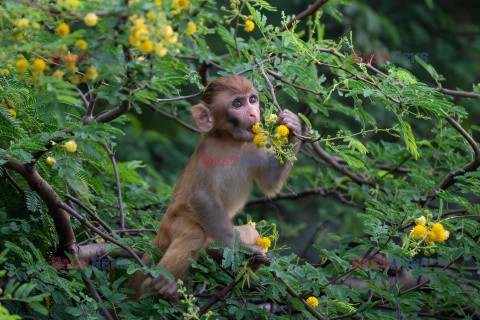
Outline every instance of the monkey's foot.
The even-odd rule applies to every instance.
[[[176,301],[178,300],[178,293],[177,295],[178,285],[176,281],[169,278],[163,274],[160,274],[158,278],[152,279],[149,285],[149,291],[153,292],[159,295],[163,298],[167,300]]]

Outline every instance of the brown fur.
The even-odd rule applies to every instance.
[[[200,103],[192,108],[192,114],[196,123],[202,131],[197,148],[189,160],[174,190],[171,202],[163,219],[157,235],[151,243],[165,253],[159,264],[168,269],[176,279],[185,277],[188,272],[190,265],[188,258],[198,258],[191,252],[205,247],[208,242],[223,241],[230,246],[233,227],[231,221],[238,211],[242,209],[246,202],[253,186],[254,181],[268,195],[272,195],[279,191],[288,175],[291,167],[288,163],[275,167],[215,166],[202,166],[201,154],[236,156],[240,158],[242,154],[264,156],[266,150],[256,148],[252,141],[253,135],[248,131],[255,122],[259,121],[258,93],[247,79],[237,75],[229,77],[221,77],[210,83],[203,94]],[[167,298],[175,299],[176,283],[168,279],[163,275],[153,281],[138,271],[130,279],[127,287],[138,292],[131,298],[136,299],[145,292],[154,291]],[[255,244],[260,237],[258,233],[251,225],[234,227],[240,232],[240,244],[250,247],[257,254],[263,254],[263,250]],[[285,116],[285,124],[292,130],[298,130],[299,126],[294,115],[287,112]],[[232,99],[243,99],[244,106],[237,108],[232,107]],[[227,117],[235,117],[238,126],[228,122]],[[257,102],[251,104],[249,99],[256,95]],[[151,258],[146,254],[141,260],[148,262]]]

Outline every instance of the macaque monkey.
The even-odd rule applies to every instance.
[[[280,191],[292,167],[292,163],[286,161],[275,166],[244,166],[231,163],[209,166],[202,162],[202,155],[237,157],[244,155],[267,157],[265,148],[257,148],[253,141],[255,135],[251,128],[255,123],[260,121],[259,96],[252,83],[245,78],[237,75],[221,77],[210,83],[203,93],[199,103],[191,108],[191,113],[196,124],[201,131],[198,147],[189,160],[174,190],[170,204],[164,216],[156,238],[152,241],[152,245],[157,246],[164,254],[159,264],[164,267],[177,279],[186,277],[190,266],[189,258],[198,258],[192,251],[205,248],[209,242],[220,241],[231,247],[234,228],[240,232],[240,246],[250,247],[256,255],[264,255],[263,249],[255,243],[261,238],[257,231],[250,224],[234,227],[232,220],[238,211],[243,208],[253,187],[254,182],[268,196],[272,196]],[[130,297],[136,300],[145,292],[155,292],[164,298],[173,300],[177,299],[177,282],[168,278],[162,274],[154,280],[137,270],[126,287],[134,290],[138,293]],[[293,151],[297,155],[301,141],[291,133],[302,134],[301,123],[298,117],[288,110],[283,110],[278,117],[278,123],[290,128],[289,142],[297,143]],[[141,260],[149,262],[150,258],[146,253]]]

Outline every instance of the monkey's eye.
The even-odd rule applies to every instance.
[[[237,100],[236,99],[233,103],[233,106],[236,108],[240,108],[242,105],[241,101]]]
[[[257,97],[256,96],[252,96],[249,98],[249,102],[251,103],[255,103],[257,101]]]

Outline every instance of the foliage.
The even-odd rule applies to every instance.
[[[366,64],[357,61],[353,52],[365,45],[353,39],[383,27],[396,45],[401,37],[393,24],[361,2],[327,1],[298,21],[279,4],[262,0],[231,0],[224,10],[213,0],[169,0],[91,1],[61,0],[57,1],[5,1],[1,8],[0,83],[0,230],[2,247],[8,248],[1,285],[0,319],[32,318],[39,319],[101,319],[109,307],[126,319],[169,318],[202,319],[333,319],[337,317],[380,319],[431,317],[474,318],[479,308],[479,240],[480,151],[473,132],[480,128],[471,124],[473,100],[480,98],[477,91],[444,90],[445,78],[434,65],[417,57],[415,68],[407,64]],[[311,140],[304,143],[285,190],[293,190],[267,202],[256,190],[245,211],[269,220],[256,225],[262,236],[274,241],[267,254],[273,261],[253,272],[249,248],[229,249],[216,242],[211,248],[225,248],[222,262],[215,262],[203,249],[180,287],[180,301],[172,304],[148,293],[139,303],[128,300],[125,285],[131,274],[139,269],[154,276],[166,271],[155,265],[140,266],[139,259],[128,258],[127,267],[81,268],[75,254],[65,254],[61,269],[51,262],[66,249],[114,243],[103,247],[105,254],[130,247],[149,253],[157,263],[162,254],[150,244],[171,197],[177,179],[195,145],[196,135],[186,114],[208,80],[238,72],[252,80],[266,109],[264,129],[277,130],[269,123],[273,102],[300,115],[308,127]],[[352,14],[372,22],[365,30],[354,29],[336,40],[326,38],[325,31],[351,21]],[[401,260],[404,269],[380,268],[371,261],[384,258]],[[418,237],[410,230],[425,216],[425,233]],[[412,259],[428,257],[428,268],[414,268]],[[432,1],[413,5],[420,12],[435,6]],[[243,211],[236,222],[240,224],[253,219]],[[363,258],[361,268],[354,268],[352,258]],[[295,156],[278,147],[288,161]],[[450,232],[447,239],[437,230]],[[274,83],[274,97],[268,89]]]

